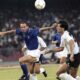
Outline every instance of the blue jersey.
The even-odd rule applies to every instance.
[[[61,41],[61,35],[58,33],[56,33],[52,38],[53,41],[57,41],[59,42],[55,45],[59,46]]]
[[[16,29],[16,34],[22,37],[22,38],[25,42],[27,46],[28,49],[30,50],[34,50],[38,48],[38,41],[37,37],[39,32],[39,29],[29,29],[28,31],[24,32],[23,33],[20,29]]]

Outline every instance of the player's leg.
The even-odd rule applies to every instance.
[[[25,55],[27,56],[24,56],[20,58],[19,59],[20,65],[22,70],[25,75],[27,80],[29,80],[29,76],[28,65],[24,64],[27,63],[36,61],[36,58],[29,55]]]
[[[61,57],[60,60],[60,64],[64,64],[62,63],[66,62],[66,57]]]
[[[69,74],[65,73],[61,73],[59,76],[60,80],[77,80],[74,78]]]
[[[76,78],[78,70],[78,68],[75,68],[71,67],[69,72],[70,72],[71,75],[75,78]]]
[[[68,67],[69,66],[65,63],[62,64],[61,63],[58,69],[56,74],[57,74],[58,77],[61,73],[67,72],[66,71]]]
[[[75,54],[77,55],[74,55],[74,62],[71,62],[70,74],[75,78],[77,77],[77,74],[79,66],[79,57],[78,59],[79,54]]]
[[[35,63],[30,63],[29,66],[29,68],[31,76],[30,75],[31,79],[32,80],[37,80],[37,77],[35,71]]]
[[[68,65],[65,63],[62,64],[61,63],[57,71],[56,76],[57,74],[57,80],[59,78],[60,74],[65,73],[67,71]]]
[[[38,74],[43,73],[45,77],[47,77],[47,73],[46,73],[45,69],[40,67],[40,63],[39,62],[35,62],[35,64],[31,63],[33,64],[30,64],[29,70],[30,68],[30,72],[32,75],[32,79],[38,80],[37,79],[36,74]]]

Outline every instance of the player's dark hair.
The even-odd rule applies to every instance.
[[[23,20],[19,21],[19,24],[24,24],[24,23],[29,26],[29,24],[26,20]]]
[[[64,28],[64,30],[68,30],[68,23],[65,21],[62,20],[57,23],[59,23],[61,28]]]

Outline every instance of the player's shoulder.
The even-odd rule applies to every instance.
[[[38,40],[43,41],[42,37],[38,36],[37,35]]]
[[[69,32],[68,31],[64,31],[63,36],[62,34],[62,38],[67,38],[68,35],[69,37]]]

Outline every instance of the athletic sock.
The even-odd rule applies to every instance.
[[[40,73],[43,73],[44,77],[47,77],[47,74],[44,68],[40,68]]]
[[[78,76],[77,75],[76,80],[80,80],[80,77]]]
[[[34,72],[31,76],[31,80],[38,80],[36,74]]]
[[[27,80],[29,80],[28,68],[27,68],[26,64],[20,64],[22,70],[25,75],[26,79]]]
[[[42,73],[46,70],[44,68],[40,68],[40,73]]]

